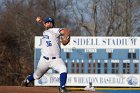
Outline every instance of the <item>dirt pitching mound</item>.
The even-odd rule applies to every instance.
[[[57,87],[28,87],[14,86],[0,86],[0,93],[59,93],[59,88]],[[70,92],[68,93],[104,93],[102,92],[97,92],[83,91],[74,90],[70,90]]]

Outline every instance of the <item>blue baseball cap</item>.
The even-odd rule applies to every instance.
[[[44,20],[45,23],[50,22],[54,25],[54,19],[50,17],[46,18]]]

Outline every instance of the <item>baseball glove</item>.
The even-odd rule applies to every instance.
[[[70,36],[66,37],[68,38],[63,38],[62,36],[61,41],[61,42],[64,46],[68,44],[70,41]]]

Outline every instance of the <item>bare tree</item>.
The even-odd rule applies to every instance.
[[[61,0],[61,3],[57,0],[4,0],[1,4],[0,14],[0,26],[1,24],[0,31],[0,36],[1,34],[0,41],[0,67],[0,78],[1,76],[0,82],[1,80],[0,85],[20,85],[20,83],[23,79],[25,75],[29,74],[34,67],[33,68],[34,56],[34,36],[37,35],[42,35],[42,31],[44,30],[44,27],[36,23],[34,19],[38,16],[44,17],[43,18],[51,16],[55,18],[57,20],[56,21],[55,25],[63,27],[64,26],[68,26],[69,23],[72,24],[67,17],[67,13],[63,14],[66,9],[69,5],[67,1],[64,5]],[[5,80],[6,77],[6,82]]]
[[[73,10],[74,16],[77,21],[76,23],[80,25],[81,28],[85,28],[84,30],[90,34],[88,35],[96,36],[100,35],[111,36],[132,36],[134,31],[134,28],[136,28],[136,25],[134,25],[134,20],[138,20],[136,21],[139,22],[139,18],[137,18],[136,19],[136,14],[138,17],[139,13],[140,12],[135,13],[137,12],[134,13],[135,10],[140,11],[139,8],[139,1],[137,0],[90,0],[81,2],[80,0],[76,1],[74,0],[72,1],[73,5]],[[135,30],[135,33],[137,33],[139,32]],[[81,5],[79,4],[80,2],[81,4]],[[137,28],[139,28],[138,26]],[[91,20],[88,20],[89,19]]]

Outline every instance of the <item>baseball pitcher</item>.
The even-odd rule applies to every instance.
[[[37,17],[36,20],[38,22],[43,24],[46,29],[43,33],[43,36],[41,40],[41,56],[39,61],[38,64],[36,71],[32,74],[27,76],[25,80],[22,81],[22,86],[28,86],[28,84],[32,81],[37,80],[35,79],[40,79],[50,68],[56,70],[58,73],[59,71],[60,77],[60,89],[59,89],[61,93],[67,92],[67,88],[66,90],[65,86],[67,78],[67,70],[65,64],[61,58],[60,57],[60,43],[64,44],[62,45],[67,45],[69,43],[70,39],[70,30],[66,28],[54,28],[54,19],[50,17],[44,19],[44,21],[41,17]]]

